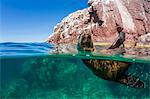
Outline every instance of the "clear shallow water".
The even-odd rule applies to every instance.
[[[38,98],[49,99],[47,98],[56,99],[70,99],[74,98],[81,99],[106,99],[119,98],[124,99],[128,98],[133,99],[143,99],[150,98],[149,92],[150,86],[149,82],[150,80],[150,69],[149,71],[150,62],[148,61],[136,59],[129,58],[125,58],[119,55],[108,56],[104,55],[94,56],[89,53],[75,54],[55,54],[49,53],[55,48],[51,44],[43,43],[0,43],[0,53],[1,59],[0,57],[1,81],[1,98]],[[96,59],[115,60],[128,62],[132,63],[127,73],[138,77],[146,84],[145,88],[141,89],[137,89],[126,86],[115,82],[104,80],[94,75],[80,59]]]
[[[1,57],[10,56],[16,56],[21,55],[19,56],[24,55],[24,56],[27,55],[41,55],[39,54],[43,55],[47,54],[49,50],[53,48],[53,46],[47,43],[17,43],[8,42],[4,43],[0,43],[0,55]]]

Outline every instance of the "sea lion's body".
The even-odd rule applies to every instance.
[[[132,77],[125,74],[130,66],[130,63],[126,62],[116,61],[112,60],[108,60],[92,59],[82,59],[83,63],[90,69],[91,69],[93,73],[97,76],[106,80],[114,81],[130,86],[139,88],[143,88],[144,87],[144,83],[139,80],[138,81],[136,77]],[[80,35],[78,42],[78,50],[83,51],[94,52],[92,51],[97,50],[94,47],[93,43],[93,39],[90,33],[86,32],[88,33],[84,33]]]
[[[96,76],[97,74],[97,76],[102,78],[106,80],[110,80],[114,81],[118,80],[121,76],[123,76],[128,69],[129,65],[129,63],[122,62],[110,60],[100,60],[94,59],[88,60],[90,59],[84,59],[83,61],[87,66],[89,68],[93,71]]]
[[[121,27],[117,27],[118,37],[116,41],[108,48],[110,49],[112,49],[119,48],[122,44],[124,48],[125,35],[125,32],[121,32],[123,31],[123,28]]]

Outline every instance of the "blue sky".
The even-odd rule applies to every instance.
[[[87,1],[89,0],[1,0],[0,5],[0,42],[40,42],[46,40],[48,36],[52,33],[53,27],[59,22],[66,16],[70,13],[71,13],[77,10],[87,7]]]

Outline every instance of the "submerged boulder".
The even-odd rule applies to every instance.
[[[94,42],[113,42],[114,40],[117,36],[117,26],[121,26],[125,29],[123,30],[126,34],[126,41],[127,43],[133,41],[131,42],[137,43],[137,39],[141,36],[146,34],[150,32],[150,5],[149,0],[90,0],[88,1],[89,7],[82,10],[77,11],[64,18],[61,22],[56,25],[53,32],[49,37],[47,41],[51,43],[60,43],[77,42],[77,39],[80,34],[83,33],[84,29],[90,29],[93,34],[94,38]],[[89,21],[90,18],[91,18],[95,21]],[[96,17],[91,17],[90,14],[94,14],[91,16],[95,16]],[[99,22],[103,22],[100,26]],[[135,46],[134,43],[133,46]]]

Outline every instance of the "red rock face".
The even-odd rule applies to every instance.
[[[97,42],[113,42],[117,36],[117,26],[121,26],[125,29],[123,30],[126,34],[126,42],[131,42],[129,41],[137,42],[138,38],[143,35],[150,33],[150,1],[148,0],[89,0],[89,8],[84,9],[78,11],[71,14],[65,18],[59,23],[55,27],[53,32],[50,36],[47,41],[51,43],[61,43],[76,42],[78,37],[82,32],[83,34],[84,29],[89,29],[92,33],[93,31],[94,41]],[[92,12],[92,6],[94,10],[97,10],[95,15],[94,11],[94,16],[98,17],[99,18],[95,20],[98,22],[93,22],[94,18],[92,16],[92,19],[89,23],[90,16],[89,12]],[[102,25],[98,25],[99,20],[103,21]]]

